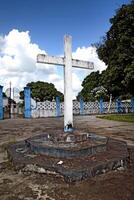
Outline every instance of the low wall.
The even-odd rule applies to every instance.
[[[118,102],[116,101],[111,103],[111,105],[109,105],[109,102],[98,102],[100,101],[92,102],[83,102],[81,103],[77,101],[74,101],[73,104],[73,114],[76,115],[84,115],[91,114],[110,113],[129,113],[134,112],[134,110],[133,106],[131,102]],[[49,117],[63,116],[64,114],[64,102],[62,102],[57,105],[57,102],[53,101],[52,102],[46,101],[42,102],[38,102],[33,105],[35,106],[32,106],[31,113],[32,118]]]

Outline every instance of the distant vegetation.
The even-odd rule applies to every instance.
[[[77,97],[78,99],[81,95],[85,101],[91,100],[95,100],[97,98],[96,93],[92,92],[95,87],[102,86],[106,89],[103,93],[99,90],[98,95],[104,97],[106,100],[111,93],[114,98],[120,97],[121,99],[125,99],[130,98],[134,96],[134,0],[130,4],[126,5],[122,5],[122,7],[116,11],[116,13],[110,20],[111,26],[109,30],[103,38],[103,40],[99,43],[95,44],[98,54],[99,58],[104,61],[107,66],[108,66],[106,70],[102,71],[102,73],[97,72],[93,72],[85,78],[82,84],[83,88]]]
[[[55,88],[54,84],[40,81],[36,81],[38,82],[31,82],[26,85],[27,87],[28,85],[31,89],[31,95],[34,100],[42,102],[46,100],[52,101],[54,99],[58,96],[59,98],[60,96],[60,101],[63,101],[63,94]],[[20,93],[21,99],[24,99],[24,91],[21,91]]]
[[[7,96],[5,92],[3,92],[3,97],[7,97]]]

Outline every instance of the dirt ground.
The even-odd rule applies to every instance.
[[[63,128],[63,118],[52,118],[32,119],[28,120],[24,119],[7,119],[0,122],[0,200],[67,200],[130,200],[134,200],[134,123],[119,122],[115,122],[96,118],[95,116],[77,116],[74,120],[74,124],[75,128],[108,136],[118,139],[123,140],[127,142],[130,155],[130,161],[128,169],[124,171],[115,171],[105,174],[83,181],[75,183],[69,184],[64,181],[63,178],[56,175],[40,174],[24,174],[20,172],[15,171],[13,167],[9,161],[6,154],[6,147],[10,144],[47,131],[48,133],[50,129],[56,129]]]

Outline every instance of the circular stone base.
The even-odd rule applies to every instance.
[[[47,133],[42,134],[28,139],[25,142],[27,147],[29,147],[31,151],[35,153],[35,154],[39,154],[56,157],[64,157],[62,158],[77,157],[86,156],[96,154],[96,153],[106,151],[108,138],[103,136],[95,135],[97,134],[88,133],[76,131],[75,132],[66,134],[59,130],[55,134]]]
[[[9,157],[13,163],[14,167],[18,170],[31,172],[46,173],[50,173],[54,174],[57,173],[62,176],[63,176],[66,181],[70,182],[77,181],[98,175],[98,174],[105,173],[108,171],[117,169],[121,170],[126,168],[129,160],[129,154],[127,148],[126,142],[121,141],[109,138],[106,143],[106,147],[105,151],[97,152],[93,154],[83,155],[83,152],[79,157],[75,156],[71,157],[71,156],[67,157],[67,156],[56,157],[55,153],[53,157],[49,151],[49,155],[44,154],[44,146],[42,151],[41,149],[40,153],[34,152],[31,146],[35,142],[37,146],[38,137],[34,137],[25,141],[19,142],[15,144],[9,145],[8,149],[7,149]],[[39,145],[42,144],[39,140]],[[65,147],[66,151],[69,148]],[[63,150],[62,146],[59,148]],[[75,147],[73,145],[72,149]],[[91,148],[91,145],[88,146]],[[81,141],[79,144],[83,142]],[[77,142],[77,146],[79,146]],[[93,136],[96,137],[96,135]],[[54,147],[57,148],[57,146]],[[65,156],[65,151],[64,153]]]

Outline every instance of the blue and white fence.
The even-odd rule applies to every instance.
[[[73,114],[76,115],[82,115],[95,114],[114,113],[133,113],[134,111],[134,99],[133,99],[129,102],[122,102],[118,99],[115,101],[110,104],[112,105],[109,105],[109,102],[103,102],[103,100],[101,97],[100,101],[92,102],[84,102],[82,98],[81,97],[80,101],[73,101]],[[46,117],[56,117],[63,116],[64,114],[64,102],[60,102],[60,100],[57,96],[56,101],[53,100],[52,102],[48,101],[34,103],[34,105],[31,111],[31,115],[33,118]]]
[[[100,101],[92,102],[84,102],[82,97],[81,97],[79,101],[73,101],[73,114],[76,115],[84,115],[95,114],[114,113],[134,113],[134,97],[131,101],[125,102],[127,101],[122,101],[119,99],[110,103],[111,102],[104,102],[102,98],[101,97]],[[63,116],[64,114],[64,102],[60,102],[60,98],[56,96],[56,100],[51,101],[37,102],[31,99],[31,91],[29,87],[25,87],[24,90],[24,102],[25,106],[24,111],[24,117],[27,118],[31,118],[50,117],[56,117]],[[3,101],[3,86],[0,86],[0,119],[1,121],[4,117],[4,113],[3,112],[4,108]]]

